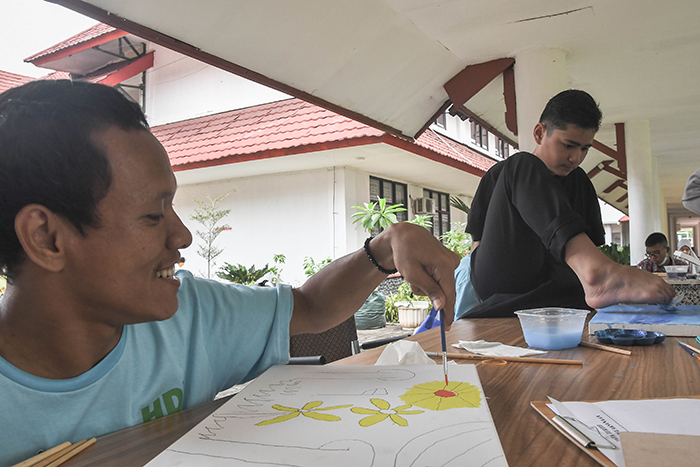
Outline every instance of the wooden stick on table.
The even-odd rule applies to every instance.
[[[501,360],[513,362],[528,363],[557,364],[579,365],[583,365],[583,361],[579,360],[558,359],[523,357],[507,357],[489,356],[468,354],[454,353],[447,352],[446,354],[448,358],[478,360]],[[430,357],[442,357],[442,352],[425,352]]]
[[[67,441],[36,455],[26,460],[16,464],[11,467],[31,467],[52,455],[58,452],[71,445],[72,444]]]
[[[618,348],[594,343],[591,342],[581,341],[580,344],[582,346],[598,349],[630,356],[632,352],[628,350]]]
[[[66,442],[38,455],[31,458],[13,467],[56,467],[73,457],[96,442],[96,437],[89,440],[82,440],[73,444]]]

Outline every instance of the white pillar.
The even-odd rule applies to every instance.
[[[566,71],[566,57],[563,50],[538,48],[524,50],[516,54],[514,67],[517,109],[518,140],[520,150],[527,151],[533,151],[535,147],[533,131],[546,104],[553,96],[569,87],[569,81]]]
[[[643,259],[645,251],[644,241],[649,234],[661,230],[659,193],[658,186],[658,177],[651,152],[649,120],[636,120],[625,123],[625,134],[627,161],[629,203],[630,252],[631,264],[635,265]]]

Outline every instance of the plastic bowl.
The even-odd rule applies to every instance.
[[[682,277],[686,275],[688,271],[688,266],[682,265],[672,265],[664,267],[666,273],[669,278]]]
[[[538,309],[524,310],[515,312],[519,319],[526,343],[531,347],[553,350],[572,348],[578,346],[581,341],[585,319],[589,312],[588,310],[582,310],[562,308],[540,308]]]

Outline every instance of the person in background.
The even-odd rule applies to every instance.
[[[666,272],[664,267],[674,265],[689,265],[686,261],[680,259],[674,258],[670,255],[670,249],[667,238],[662,232],[654,232],[648,236],[645,242],[646,251],[645,258],[637,264],[637,268],[653,273]]]

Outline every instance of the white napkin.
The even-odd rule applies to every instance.
[[[496,357],[519,357],[542,354],[547,352],[544,351],[529,349],[513,346],[506,345],[499,342],[488,342],[483,340],[473,341],[461,341],[460,339],[459,344],[452,344],[453,347],[457,348],[461,348],[477,354]]]
[[[428,357],[418,342],[412,341],[400,340],[392,343],[387,346],[377,360],[376,365],[436,365],[435,361]]]

